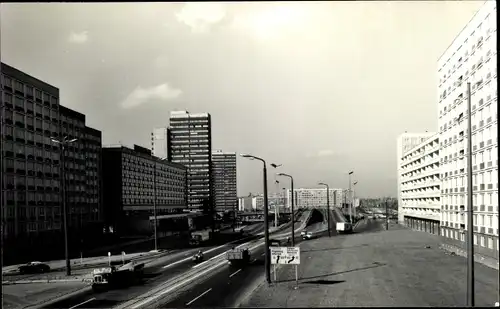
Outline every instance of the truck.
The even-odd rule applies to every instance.
[[[136,283],[142,279],[144,272],[144,263],[138,263],[133,261],[119,267],[114,265],[109,267],[94,269],[92,273],[92,290],[97,291],[113,288],[117,288],[128,285]]]
[[[247,248],[245,249],[233,249],[227,252],[227,256],[228,264],[231,266],[242,267],[248,264],[250,260],[250,253],[248,249]]]
[[[191,233],[190,242],[189,240],[190,245],[194,246],[198,246],[202,244],[204,242],[210,239],[210,232],[209,230],[205,230],[203,231],[196,231]]]
[[[336,225],[336,229],[338,233],[351,233],[352,231],[352,225],[348,222],[337,222]]]

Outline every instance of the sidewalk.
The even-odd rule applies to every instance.
[[[291,265],[278,266],[277,275],[278,282],[270,285],[263,283],[239,305],[242,307],[269,307],[273,308],[292,307],[338,307],[359,306],[364,307],[383,306],[438,306],[465,306],[466,285],[465,280],[466,268],[463,258],[446,254],[439,248],[440,242],[432,235],[397,228],[393,230],[354,234],[329,238],[325,237],[300,244],[301,250],[301,263],[298,267],[298,287],[295,282],[295,267]],[[497,272],[477,263],[475,270],[476,282],[476,306],[493,306],[496,300],[497,288]]]

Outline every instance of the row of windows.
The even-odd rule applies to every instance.
[[[58,98],[47,93],[30,85],[26,85],[22,82],[12,78],[11,76],[2,75],[2,81],[5,89],[12,89],[15,91],[25,95],[28,98],[34,97],[37,100],[48,102],[53,105],[58,105]]]

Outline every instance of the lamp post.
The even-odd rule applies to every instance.
[[[319,183],[319,185],[323,185],[326,186],[327,190],[327,220],[328,234],[330,238],[331,236],[330,219],[330,208],[329,191],[329,185],[325,183]]]
[[[349,177],[349,187],[348,191],[349,197],[349,205],[348,203],[349,210],[349,215],[351,225],[352,223],[352,203],[351,186],[351,176],[354,172],[355,171],[351,171],[348,173]]]
[[[64,240],[65,249],[66,271],[66,275],[69,276],[71,275],[71,267],[69,255],[68,238],[68,226],[67,222],[68,220],[67,216],[66,197],[66,186],[65,181],[66,183],[65,170],[65,159],[64,161],[65,153],[65,146],[77,141],[77,138],[69,139],[68,136],[64,136],[62,140],[59,140],[54,137],[51,137],[51,141],[60,145],[61,157],[61,167],[62,189],[62,198],[63,218]]]
[[[277,202],[275,200],[275,228],[277,228],[278,224],[278,218],[279,218]],[[272,163],[270,165],[275,169],[282,166],[282,164],[278,164]],[[275,179],[276,187],[278,193],[279,181]]]
[[[270,270],[270,262],[269,241],[269,233],[268,210],[268,198],[267,193],[268,195],[267,184],[267,169],[265,160],[261,158],[252,155],[246,154],[240,154],[240,156],[254,160],[260,160],[263,164],[263,176],[264,206],[265,240],[265,272],[266,280],[269,284],[271,283]]]
[[[294,212],[294,186],[293,177],[290,175],[283,173],[279,173],[276,175],[281,176],[289,177],[291,181],[291,192],[292,198],[291,211],[292,233],[291,242],[293,248],[295,241],[294,233],[295,233],[294,225],[295,221]]]
[[[352,192],[353,200],[353,204],[355,201],[355,187],[358,182],[356,180],[353,184],[353,194]],[[356,207],[354,204],[353,209],[354,215],[356,218]]]
[[[468,115],[467,144],[467,168],[468,184],[467,188],[468,196],[468,226],[467,233],[468,231],[467,244],[467,290],[468,294],[467,301],[469,307],[475,307],[475,289],[474,266],[474,251],[473,234],[474,236],[473,227],[473,180],[472,175],[473,171],[472,164],[472,134],[471,117],[472,119],[471,110],[471,83],[467,82],[467,111]]]

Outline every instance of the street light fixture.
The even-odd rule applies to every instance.
[[[355,181],[353,184],[353,194],[352,192],[353,199],[353,203],[355,202],[355,189],[356,191],[355,187],[358,182],[359,181]],[[355,204],[354,206],[353,204],[353,209],[354,215],[356,218],[356,212],[357,214],[356,208]]]
[[[327,190],[327,220],[328,234],[330,238],[331,236],[330,219],[330,208],[329,191],[329,185],[325,183],[321,183],[321,182],[317,184],[326,186]]]
[[[265,239],[265,272],[266,280],[269,284],[271,283],[270,268],[270,263],[269,240],[269,233],[268,210],[268,203],[267,180],[267,169],[265,160],[261,158],[248,154],[240,154],[241,157],[250,159],[251,160],[260,160],[263,164],[263,175],[264,207]]]
[[[77,141],[77,138],[69,139],[68,136],[64,136],[62,140],[58,140],[58,139],[54,137],[50,137],[51,141],[57,144],[59,144],[61,153],[60,155],[61,159],[61,167],[62,189],[62,198],[63,218],[64,240],[65,249],[66,271],[66,275],[69,276],[71,275],[71,267],[69,255],[68,238],[68,232],[66,198],[66,190],[65,163],[64,156],[65,146]]]
[[[294,214],[294,184],[293,177],[290,175],[283,173],[279,173],[276,175],[280,176],[289,177],[291,181],[291,194],[292,198],[291,209],[291,215],[292,229],[292,233],[291,242],[293,248],[295,241],[295,236],[294,231],[295,233],[294,225],[295,221]]]
[[[348,173],[349,177],[349,191],[348,189],[349,197],[349,205],[348,203],[349,210],[349,214],[350,222],[352,225],[352,202],[351,185],[351,176],[354,172],[355,171],[351,171]]]
[[[275,200],[275,228],[279,227],[278,226],[278,222],[279,214],[278,215],[279,210],[279,206],[277,206],[277,202]],[[275,169],[282,166],[282,164],[277,164],[271,163],[270,165]],[[278,193],[279,184],[279,181],[275,179],[276,187]]]

